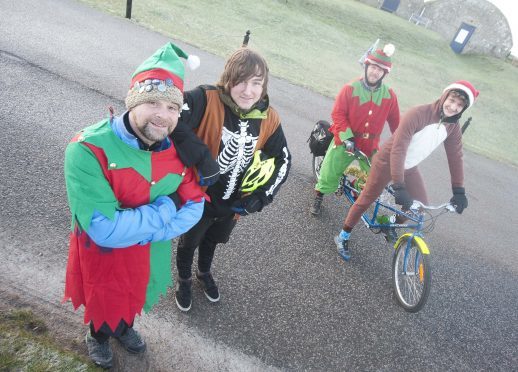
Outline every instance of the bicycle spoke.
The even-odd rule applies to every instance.
[[[417,284],[415,280],[415,276],[413,276],[411,281],[411,285],[412,301],[412,305],[414,305],[417,303],[419,295],[419,290],[418,292]]]
[[[414,312],[419,310],[424,304],[429,292],[429,275],[427,272],[426,256],[421,253],[415,242],[411,242],[409,247],[408,241],[403,241],[397,248],[393,261],[393,274],[396,296],[401,305],[408,311]]]
[[[407,290],[407,294],[408,302],[411,306],[412,305],[415,303],[415,287],[412,278],[409,276],[407,276],[407,282],[406,280]]]

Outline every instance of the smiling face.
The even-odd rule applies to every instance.
[[[178,105],[170,102],[159,100],[160,101],[145,102],[131,109],[129,117],[131,126],[139,138],[145,143],[149,145],[164,140],[175,128],[177,124],[180,111]]]
[[[462,112],[467,105],[466,98],[462,95],[455,91],[450,91],[447,98],[444,101],[442,109],[445,117],[451,117],[458,114]]]
[[[384,69],[379,66],[371,63],[367,65],[365,74],[367,83],[371,86],[375,86],[379,81],[379,80],[383,78],[386,72]]]
[[[259,76],[254,76],[241,82],[234,86],[230,88],[230,93],[231,97],[236,104],[243,110],[248,110],[256,103],[261,99],[263,91],[263,87],[264,81],[263,77]]]
[[[225,94],[229,95],[239,108],[246,111],[252,108],[255,103],[267,96],[268,74],[268,67],[263,57],[256,52],[248,48],[241,48],[234,52],[229,58],[226,63],[225,68],[217,84],[217,85]]]

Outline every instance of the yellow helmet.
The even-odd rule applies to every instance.
[[[261,150],[257,150],[254,154],[253,160],[245,173],[242,181],[240,190],[244,193],[249,193],[255,190],[259,187],[267,183],[273,174],[275,169],[275,158],[269,158],[265,160],[262,160],[263,154]]]

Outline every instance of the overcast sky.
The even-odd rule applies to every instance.
[[[512,55],[518,56],[518,1],[514,0],[487,0],[499,8],[507,19],[508,22],[511,29],[513,40],[513,46],[511,50]]]

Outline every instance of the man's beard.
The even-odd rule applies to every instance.
[[[147,122],[141,130],[142,135],[147,139],[150,141],[155,142],[159,142],[165,139],[172,131],[171,131],[169,126],[163,128],[167,128],[167,131],[159,131],[154,128],[153,125],[148,122]]]
[[[365,69],[364,76],[364,80],[367,85],[372,88],[376,88],[380,86],[384,77],[385,77],[387,73],[385,71],[383,74],[375,83],[370,83],[367,72],[367,66]]]
[[[365,79],[368,86],[372,87],[372,88],[380,86],[383,79],[385,75],[384,73],[382,76],[373,83],[370,82],[367,76],[366,79]]]

